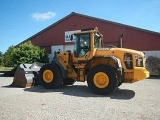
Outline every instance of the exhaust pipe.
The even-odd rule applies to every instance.
[[[123,34],[121,34],[118,39],[118,43],[117,47],[120,48],[122,48],[122,40]]]

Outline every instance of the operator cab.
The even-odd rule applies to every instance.
[[[87,52],[91,51],[92,46],[93,44],[94,48],[101,48],[102,46],[102,35],[98,32],[99,31],[94,29],[88,30],[87,28],[87,31],[83,30],[80,31],[82,32],[76,33],[73,35],[74,43],[74,56],[79,58],[84,57],[87,53]]]

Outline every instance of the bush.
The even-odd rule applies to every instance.
[[[150,56],[146,59],[146,63],[149,69],[150,68],[153,72],[157,72],[157,70],[158,70],[160,66],[159,67],[160,63],[160,58],[156,57]]]
[[[5,67],[16,67],[20,65],[22,63],[31,63],[38,62],[47,63],[48,61],[48,55],[46,51],[37,46],[35,46],[30,42],[32,41],[30,41],[23,43],[16,47],[12,46],[10,46],[6,52],[4,54],[3,59],[3,63]]]

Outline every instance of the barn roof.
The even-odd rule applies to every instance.
[[[70,17],[75,15],[83,17],[90,19],[91,19],[104,22],[116,25],[125,27],[141,31],[146,32],[157,35],[160,35],[160,33],[158,32],[156,32],[140,28],[128,25],[127,25],[120,23],[107,20],[106,20],[99,18],[94,17],[86,15],[73,12],[72,13],[68,15],[56,22],[47,27],[39,32],[28,38],[22,42],[17,45],[15,46],[17,46],[27,41],[32,39],[33,38],[49,29],[57,24],[58,24],[64,20]]]

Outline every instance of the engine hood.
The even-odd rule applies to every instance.
[[[123,48],[98,48],[96,49],[95,50],[95,56],[112,56],[119,57],[123,57],[125,53],[129,53],[133,55],[143,56],[144,58],[144,53],[143,52],[131,49]]]

